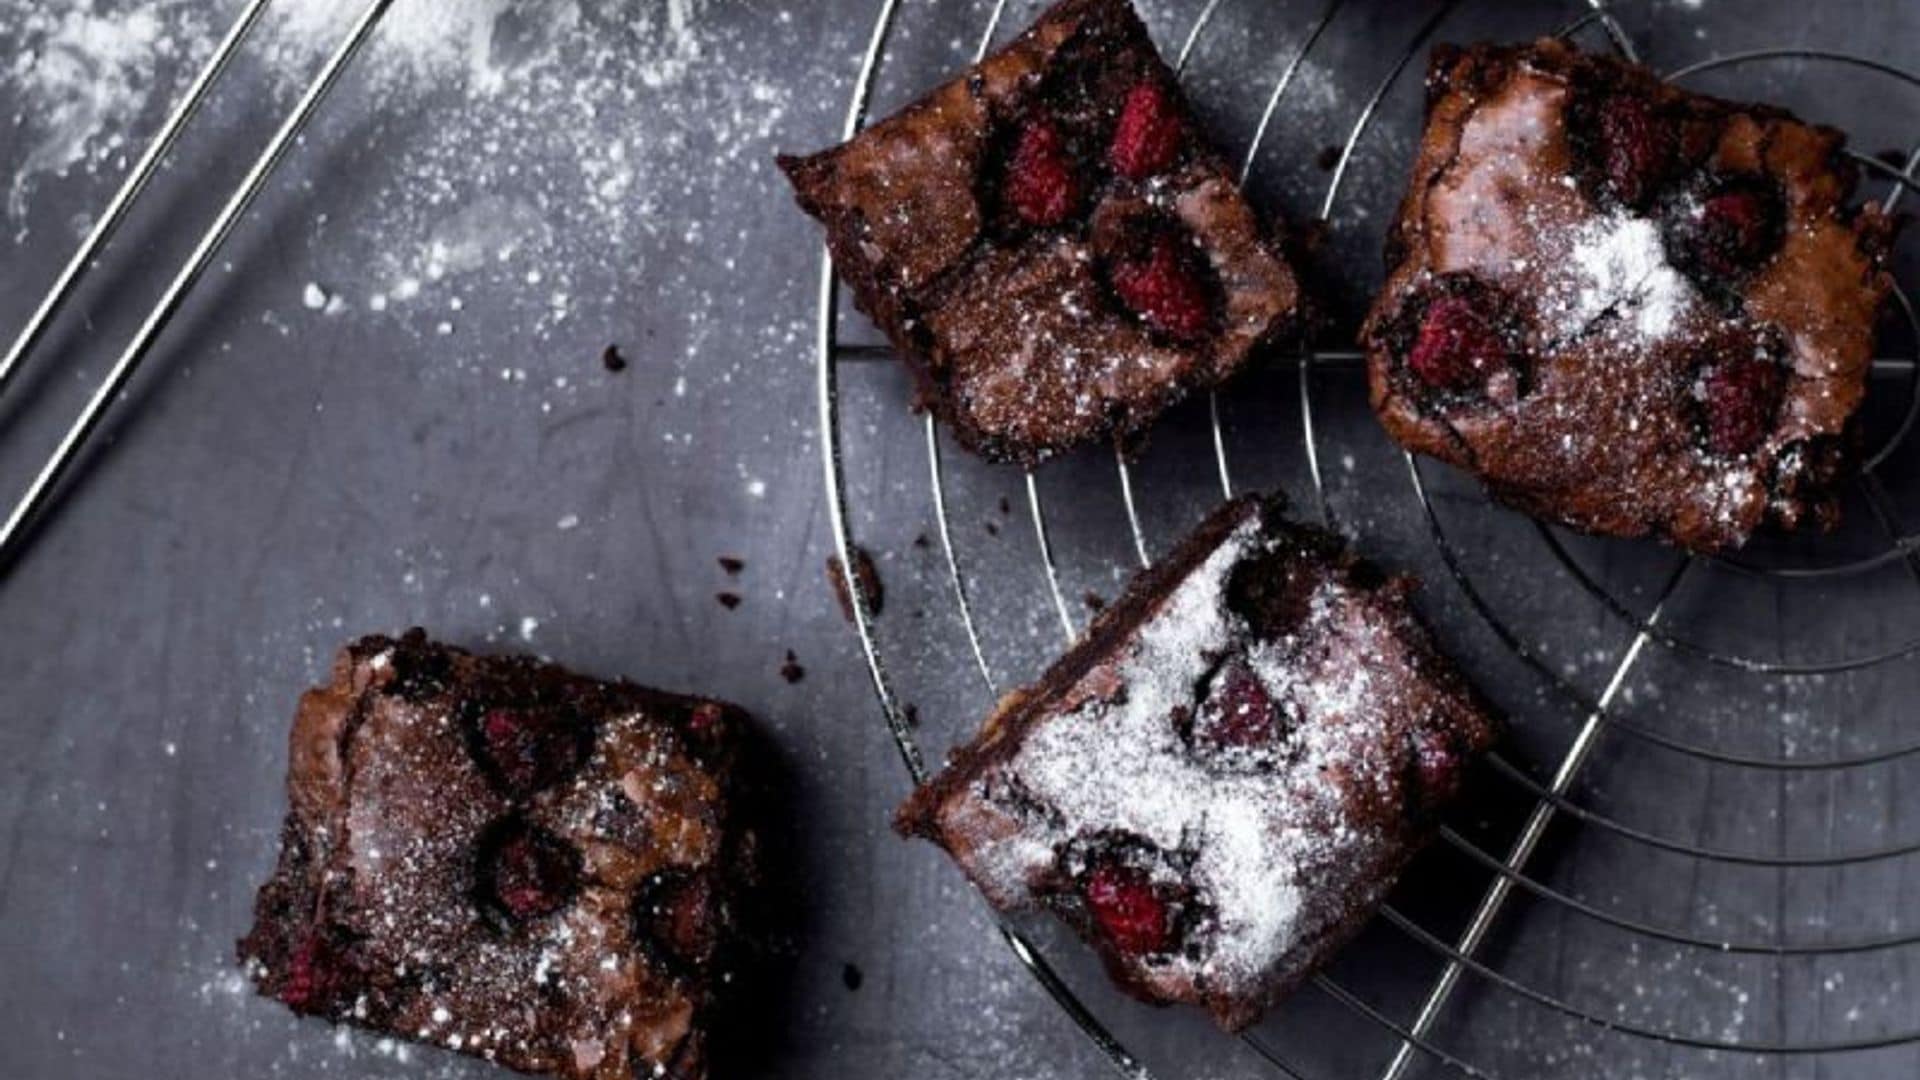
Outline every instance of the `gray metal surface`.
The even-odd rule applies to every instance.
[[[344,86],[189,301],[28,553],[0,585],[0,1076],[488,1076],[485,1065],[296,1020],[238,987],[228,958],[274,852],[291,703],[348,635],[421,623],[457,643],[534,650],[586,669],[731,696],[755,710],[779,745],[793,805],[795,933],[782,983],[739,1026],[770,1076],[1102,1076],[1105,1064],[996,940],[981,905],[933,849],[895,840],[885,822],[907,786],[852,636],[829,596],[811,358],[817,239],[766,164],[771,153],[830,141],[877,4],[832,1],[782,15],[769,3],[714,4],[704,70],[640,100],[629,123],[694,145],[641,178],[650,227],[612,258],[569,267],[569,317],[556,323],[523,267],[428,286],[428,302],[323,315],[302,303],[310,281],[344,293],[400,239],[373,229],[410,145],[447,120],[432,95],[397,103],[371,85]],[[1920,1027],[1919,946],[1834,956],[1717,955],[1628,934],[1519,889],[1486,954],[1504,975],[1620,1021],[1729,1042],[1830,1043]],[[287,104],[243,66],[240,91],[216,101],[0,409],[0,495],[23,486]],[[1539,874],[1550,886],[1622,917],[1741,942],[1826,943],[1914,930],[1915,857],[1782,869],[1686,857],[1563,820],[1549,829]],[[888,591],[878,639],[930,748],[960,737],[990,704],[955,609],[927,492],[925,434],[893,364],[846,362],[840,372],[853,532],[876,556]],[[1841,855],[1914,841],[1913,756],[1833,771],[1732,768],[1610,733],[1572,794],[1578,805],[1676,841],[1774,856]],[[1373,553],[1428,580],[1423,602],[1448,643],[1516,720],[1512,759],[1544,778],[1585,715],[1489,631],[1440,561],[1401,463],[1368,417],[1357,378],[1332,366],[1312,376],[1319,457],[1334,517]],[[1755,676],[1651,644],[1620,692],[1620,718],[1653,734],[1768,759],[1828,761],[1913,742],[1914,660],[1821,677]],[[1435,1028],[1438,1044],[1494,1077],[1909,1077],[1920,1069],[1913,1047],[1813,1056],[1707,1054],[1602,1031],[1531,1004],[1471,973]],[[1708,567],[1666,606],[1662,625],[1719,649],[1784,661],[1876,651],[1920,635],[1920,593],[1899,561],[1863,577],[1782,585]],[[1562,570],[1530,527],[1436,470],[1429,481],[1438,516],[1501,621],[1573,688],[1596,695],[1635,635]],[[983,467],[947,446],[948,509],[987,664],[1002,685],[1033,675],[1056,648],[1060,629],[1016,472]],[[1261,204],[1303,216],[1325,192],[1317,151],[1341,140],[1427,5],[1352,3],[1302,67],[1250,173]],[[1787,44],[1851,48],[1909,67],[1920,63],[1920,7],[1860,2],[1824,4],[1816,27],[1796,5],[1707,1],[1621,11],[1648,60],[1667,69],[1720,52]],[[1230,151],[1243,145],[1321,3],[1225,1],[1193,48],[1189,83]],[[1137,557],[1110,455],[1054,462],[1038,475],[1065,597],[1113,593]],[[1253,1047],[1212,1032],[1201,1018],[1121,1001],[1072,945],[1035,928],[1075,988],[1162,1076],[1278,1076]],[[21,325],[117,179],[111,173],[40,182],[0,248],[0,332]],[[1775,97],[1853,130],[1869,152],[1913,145],[1920,98],[1869,78],[1796,62],[1701,84]],[[1354,161],[1326,254],[1357,295],[1376,281],[1379,230],[1410,148],[1418,93],[1395,92]],[[1294,370],[1259,373],[1221,400],[1235,486],[1310,492]],[[1148,549],[1163,550],[1219,493],[1205,403],[1169,422],[1130,478]],[[1374,1075],[1394,1051],[1385,1031],[1310,989],[1258,1028],[1256,1038],[1313,1077]],[[879,71],[876,109],[894,106],[969,53],[989,5],[903,2],[902,25]],[[1337,982],[1403,1024],[1441,965],[1403,932],[1380,927],[1334,966]],[[1395,901],[1443,938],[1488,879],[1472,861],[1443,849]],[[1644,614],[1673,557],[1645,546],[1567,541],[1584,567]],[[1445,36],[1544,34],[1571,16],[1570,4],[1469,5]],[[1885,547],[1864,505],[1828,540],[1762,543],[1758,557],[1799,566]],[[1515,788],[1491,777],[1489,805],[1459,827],[1499,851]],[[762,82],[789,105],[763,124],[739,124],[727,83]],[[1911,445],[1885,471],[1891,504],[1920,525]],[[1,100],[0,170],[21,168],[25,102]],[[1146,10],[1164,45],[1177,48],[1198,5],[1154,2]],[[618,375],[599,366],[610,341],[632,362]],[[796,684],[778,672],[789,648],[807,671]],[[1909,239],[1901,280],[1919,282]],[[729,579],[716,556],[748,563]]]

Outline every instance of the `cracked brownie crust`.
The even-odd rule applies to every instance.
[[[960,76],[840,146],[809,156],[780,158],[802,207],[824,225],[837,270],[913,372],[918,401],[947,423],[964,446],[993,460],[1031,464],[1067,448],[1107,438],[1129,440],[1193,389],[1216,386],[1298,322],[1299,292],[1293,272],[1257,222],[1223,160],[1202,138],[1175,80],[1126,0],[1063,0],[1013,43]]]
[[[896,827],[941,845],[996,907],[1050,909],[1096,946],[1117,983],[1147,1001],[1199,1003],[1225,1027],[1241,1028],[1315,969],[1366,922],[1496,729],[1480,699],[1440,655],[1406,603],[1412,581],[1385,577],[1325,534],[1286,523],[1274,502],[1241,497],[1220,509],[1095,620],[1086,637],[1030,687],[1007,695],[977,736],[899,810]]]
[[[1804,123],[1774,107],[1730,103],[1677,89],[1635,65],[1545,40],[1526,47],[1440,47],[1430,65],[1428,122],[1410,187],[1388,241],[1388,280],[1363,329],[1374,409],[1399,444],[1475,472],[1496,496],[1527,512],[1589,531],[1620,536],[1658,536],[1695,551],[1736,547],[1763,523],[1831,522],[1851,446],[1849,423],[1865,393],[1878,314],[1891,284],[1882,266],[1893,228],[1877,207],[1849,207],[1856,179],[1838,131]]]
[[[430,642],[417,630],[402,638],[367,637],[342,649],[329,684],[304,694],[294,723],[282,852],[274,874],[259,892],[254,929],[239,943],[239,954],[260,991],[302,1012],[460,1051],[525,1071],[586,1080],[705,1075],[707,1018],[732,899],[751,860],[749,836],[731,820],[730,788],[743,713],[729,705],[580,677],[527,658],[481,657]]]

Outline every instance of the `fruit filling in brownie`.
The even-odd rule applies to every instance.
[[[277,869],[258,894],[255,925],[238,950],[259,989],[296,1010],[478,1055],[523,1071],[594,1080],[702,1076],[717,954],[750,843],[730,815],[730,790],[744,714],[730,705],[580,677],[526,658],[481,657],[435,644],[415,630],[399,640],[370,636],[343,649],[329,684],[303,695],[292,731],[288,814]]]
[[[1097,946],[1118,983],[1149,1001],[1200,1003],[1225,1027],[1243,1027],[1361,927],[1454,794],[1471,759],[1490,743],[1496,727],[1480,700],[1437,652],[1406,601],[1412,582],[1384,576],[1323,533],[1287,524],[1273,502],[1244,497],[1226,505],[1096,619],[1087,636],[1030,687],[1007,696],[975,739],[900,809],[898,827],[941,844],[996,907],[1052,909]]]
[[[1521,47],[1440,48],[1431,63],[1427,125],[1410,187],[1388,241],[1389,278],[1363,330],[1374,408],[1401,445],[1471,470],[1499,497],[1530,513],[1604,535],[1659,536],[1696,551],[1736,547],[1763,523],[1831,522],[1850,446],[1850,422],[1866,391],[1878,314],[1891,284],[1882,264],[1892,229],[1878,208],[1850,206],[1856,178],[1839,133],[1766,106],[1736,104],[1684,91],[1635,65],[1548,40]]]
[[[780,158],[804,209],[823,223],[838,270],[915,375],[919,403],[933,409],[965,446],[992,459],[1032,464],[1062,449],[1110,437],[1128,440],[1195,388],[1216,386],[1298,322],[1298,289],[1293,272],[1257,222],[1223,160],[1204,140],[1174,78],[1126,0],[1063,0],[1005,49],[845,144],[807,157]]]

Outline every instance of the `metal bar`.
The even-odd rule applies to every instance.
[[[1908,182],[1914,177],[1916,168],[1920,166],[1920,146],[1916,146],[1909,154],[1905,165],[1901,171],[1901,178],[1892,182],[1887,196],[1883,203],[1883,210],[1889,214],[1893,213],[1906,191]]]
[[[1727,938],[1705,938],[1614,913],[1506,867],[1499,857],[1485,850],[1449,826],[1441,826],[1439,837],[1467,858],[1499,876],[1510,877],[1517,886],[1535,896],[1588,918],[1631,934],[1714,953],[1768,956],[1826,957],[1886,951],[1920,944],[1920,931],[1898,931],[1877,937],[1854,937],[1812,944],[1765,942]]]
[[[930,482],[937,528],[965,634],[978,669],[990,693],[994,692],[995,681],[981,644],[964,579],[959,567],[945,498],[941,451],[939,446],[937,422],[929,412],[924,423],[930,474]]]
[[[1183,73],[1201,34],[1206,26],[1212,19],[1222,0],[1208,0],[1191,25],[1174,60],[1173,67],[1176,73]]]
[[[1282,98],[1293,82],[1311,49],[1318,42],[1345,0],[1328,0],[1320,15],[1307,34],[1276,82],[1259,118],[1240,168],[1238,179],[1242,187],[1248,182],[1261,145]]]
[[[1861,478],[1862,494],[1877,522],[1889,536],[1897,548],[1903,552],[1903,560],[1911,577],[1920,584],[1920,553],[1916,553],[1913,548],[1903,543],[1903,524],[1891,498],[1877,475],[1872,473],[1862,473]]]
[[[1138,514],[1132,486],[1130,468],[1122,451],[1116,448],[1115,455],[1123,502],[1138,563],[1144,569],[1151,561]]]
[[[1077,629],[1061,589],[1035,473],[1029,469],[1025,474],[1027,496],[1039,551],[1051,596],[1067,642],[1071,645],[1077,637]]]
[[[1420,49],[1458,4],[1460,0],[1446,0],[1420,26],[1385,77],[1370,95],[1342,146],[1319,211],[1320,221],[1331,223],[1335,206],[1358,145],[1373,121],[1386,97]],[[1332,526],[1332,515],[1319,458],[1311,392],[1313,364],[1320,356],[1309,349],[1299,353],[1298,388],[1301,410],[1301,425],[1309,473],[1322,523]]]
[[[1549,789],[1556,797],[1564,795],[1586,763],[1606,723],[1606,714],[1651,637],[1647,628],[1635,636],[1557,768]],[[1454,991],[1465,968],[1458,958],[1449,961],[1424,1001],[1409,1029],[1411,1038],[1401,1042],[1380,1080],[1401,1080],[1412,1063],[1417,1043],[1426,1037]],[[1463,957],[1470,957],[1479,950],[1512,890],[1512,877],[1498,876],[1487,890],[1455,949]],[[1517,874],[1531,858],[1557,810],[1551,801],[1537,802],[1504,861],[1505,867]],[[1659,621],[1669,599],[1674,595],[1694,561],[1689,557],[1669,576],[1646,622],[1649,629]]]
[[[1905,841],[1877,848],[1836,852],[1818,855],[1786,854],[1768,855],[1685,842],[1664,837],[1590,809],[1536,781],[1503,756],[1495,752],[1484,757],[1489,767],[1504,780],[1585,826],[1635,844],[1688,857],[1697,861],[1778,869],[1822,868],[1854,865],[1920,854],[1920,840]]]
[[[1384,100],[1407,66],[1418,53],[1420,46],[1431,37],[1448,15],[1457,7],[1460,0],[1445,0],[1419,28],[1412,40],[1366,102],[1343,146],[1329,182],[1328,190],[1319,211],[1319,219],[1330,223],[1341,188],[1360,140],[1372,122]]]
[[[250,0],[245,7],[132,168],[100,216],[0,360],[0,395],[4,392],[25,356],[36,346],[55,317],[71,297],[79,281],[113,237],[129,211],[200,108],[211,89],[230,64],[242,42],[265,9],[269,0]]]
[[[1639,62],[1638,52],[1610,9],[1610,4],[1605,0],[1588,0],[1588,4],[1605,29],[1614,47],[1618,51],[1629,61]]]
[[[999,922],[997,927],[1005,943],[1054,1000],[1106,1057],[1110,1065],[1121,1075],[1129,1080],[1153,1080],[1153,1074],[1136,1058],[1121,1043],[1078,998],[1029,941],[1005,922]]]
[[[187,296],[315,111],[371,35],[393,0],[371,0],[343,41],[303,93],[293,113],[289,115],[254,163],[159,301],[17,504],[0,530],[0,571],[17,557],[25,529],[47,505],[57,485],[158,338],[177,313]]]
[[[1224,499],[1232,500],[1234,491],[1230,473],[1219,409],[1219,397],[1216,391],[1210,391],[1208,397],[1209,419],[1218,472]]]
[[[1429,1055],[1452,1071],[1475,1080],[1498,1080],[1494,1076],[1455,1056],[1428,1040],[1423,1033],[1411,1031],[1396,1024],[1376,1008],[1344,988],[1323,970],[1313,975],[1310,980],[1314,986],[1351,1010],[1403,1041],[1403,1049],[1409,1046]]]
[[[1312,405],[1312,368],[1318,354],[1310,350],[1301,351],[1297,374],[1297,386],[1301,409],[1301,425],[1310,481],[1315,494],[1316,504],[1323,525],[1332,526],[1331,507],[1325,485],[1318,449],[1318,441]]]
[[[1389,906],[1381,910],[1382,920],[1429,949],[1446,956],[1488,982],[1521,999],[1602,1031],[1652,1042],[1720,1054],[1745,1054],[1769,1057],[1813,1057],[1920,1044],[1920,1030],[1908,1030],[1829,1041],[1785,1042],[1738,1042],[1731,1039],[1689,1035],[1635,1023],[1618,1016],[1602,1016],[1529,985],[1451,947]],[[1437,1049],[1429,1045],[1422,1048],[1437,1053]]]
[[[853,577],[855,563],[849,526],[842,467],[835,359],[835,333],[838,305],[835,273],[831,254],[822,257],[818,296],[817,351],[818,358],[816,387],[830,529],[852,605],[855,629],[884,718],[904,764],[916,784],[923,782],[927,775],[922,755],[896,704],[874,637],[864,594]],[[884,0],[859,70],[856,85],[843,126],[843,137],[850,138],[859,130],[870,96],[873,79],[899,0]]]
[[[973,59],[976,63],[985,57],[991,47],[992,41],[1005,12],[1007,0],[996,0],[989,14],[988,19],[976,46]]]
[[[1920,87],[1920,75],[1894,65],[1856,54],[1827,49],[1798,47],[1783,47],[1749,50],[1712,57],[1674,70],[1664,77],[1671,81],[1678,80],[1716,68],[1770,59],[1815,59],[1854,66],[1888,76],[1914,87]]]

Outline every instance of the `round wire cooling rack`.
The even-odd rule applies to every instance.
[[[1869,747],[1801,724],[1770,753],[1751,750],[1752,731],[1736,731],[1727,744],[1703,742],[1697,729],[1673,733],[1628,706],[1682,680],[1688,660],[1705,667],[1710,696],[1734,679],[1769,679],[1758,710],[1776,727],[1820,679],[1855,697],[1860,672],[1894,670],[1920,651],[1920,628],[1889,643],[1852,640],[1814,656],[1732,647],[1706,637],[1685,616],[1715,611],[1731,589],[1812,590],[1812,602],[1881,589],[1874,574],[1907,577],[1895,589],[1920,586],[1920,531],[1903,520],[1886,475],[1920,419],[1920,319],[1897,284],[1894,305],[1906,351],[1875,360],[1876,399],[1900,406],[1853,479],[1878,549],[1823,558],[1819,541],[1782,553],[1703,558],[1664,552],[1637,600],[1607,580],[1617,548],[1526,523],[1554,579],[1623,636],[1594,689],[1516,623],[1498,577],[1475,561],[1459,534],[1480,518],[1510,513],[1442,490],[1460,482],[1443,467],[1400,453],[1421,533],[1476,624],[1545,689],[1534,712],[1566,709],[1575,723],[1548,755],[1544,779],[1513,749],[1490,756],[1487,782],[1515,804],[1498,826],[1448,821],[1435,846],[1474,882],[1452,930],[1436,930],[1397,894],[1382,909],[1377,928],[1430,974],[1392,1003],[1359,990],[1337,969],[1313,978],[1321,1009],[1378,1042],[1380,1080],[1427,1073],[1481,1078],[1586,1074],[1601,1054],[1578,1040],[1561,1052],[1514,1053],[1549,1024],[1608,1043],[1606,1075],[1688,1076],[1794,1062],[1844,1069],[1895,1060],[1890,1077],[1920,1070],[1920,1014],[1893,989],[1882,995],[1886,1016],[1862,1017],[1859,1007],[1766,1037],[1747,1037],[1740,1012],[1721,1026],[1672,1023],[1617,997],[1664,999],[1636,984],[1610,1001],[1542,974],[1539,955],[1565,949],[1525,949],[1501,918],[1518,897],[1573,937],[1614,942],[1616,967],[1632,967],[1651,949],[1736,965],[1718,984],[1740,1008],[1762,990],[1777,1008],[1797,990],[1832,991],[1839,975],[1822,971],[1851,957],[1895,967],[1920,943],[1920,922],[1875,909],[1846,927],[1821,917],[1730,920],[1662,915],[1582,883],[1574,855],[1598,849],[1601,867],[1685,880],[1688,905],[1717,882],[1731,910],[1758,875],[1780,896],[1843,891],[1854,878],[1905,881],[1904,859],[1920,853],[1920,839],[1833,843],[1850,819],[1838,796],[1859,787],[1885,802],[1902,765],[1920,761],[1920,739]],[[887,727],[914,782],[928,776],[918,732],[900,697],[865,597],[856,584],[839,376],[841,364],[886,351],[841,340],[839,288],[827,259],[819,282],[815,370],[830,524],[862,653]],[[1632,752],[1638,770],[1779,794],[1762,828],[1726,827],[1741,843],[1641,823],[1601,785],[1623,770],[1618,751]],[[1387,104],[1418,89],[1409,69],[1467,4],[1451,0],[1421,10],[1338,146],[1318,212],[1333,236],[1359,227],[1351,177],[1366,154],[1378,154]],[[1310,348],[1294,359],[1305,469],[1321,519],[1336,521],[1327,387],[1365,382],[1357,352]],[[972,666],[990,698],[1002,689],[984,646],[980,614],[949,510],[950,479],[937,422],[923,418],[927,492],[945,578]],[[1258,103],[1240,173],[1248,180],[1308,61],[1339,21],[1366,18],[1363,0],[1326,0],[1274,59],[1272,82]],[[1801,46],[1732,52],[1670,71],[1667,78],[1684,83],[1774,65],[1843,70],[1887,83],[1890,94],[1920,90],[1920,74],[1860,55]],[[997,919],[998,932],[1015,956],[1112,1065],[1127,1076],[1155,1075],[1021,928]],[[1070,643],[1077,635],[1040,486],[1031,470],[1022,479],[1050,615]],[[1568,0],[1560,24],[1503,31],[1507,37],[1544,29],[1639,59],[1631,36],[1605,0]],[[882,0],[855,81],[843,136],[861,128],[907,0]],[[1920,190],[1920,131],[1899,161],[1852,152],[1889,209]],[[1325,1076],[1264,1024],[1238,1037],[1260,1071],[1304,1079]],[[1131,464],[1116,455],[1114,472],[1135,561],[1150,561]],[[1235,491],[1220,399],[1209,396],[1206,413],[1220,493]],[[1182,72],[1227,0],[1202,0],[1172,55]],[[974,56],[984,55],[1007,20],[1007,0],[991,0]],[[1788,803],[1819,787],[1825,820],[1798,822]],[[1542,846],[1560,825],[1578,828],[1579,845]],[[1441,1023],[1463,1007],[1494,1025]],[[1897,809],[1870,833],[1898,832]],[[1883,785],[1862,777],[1877,769],[1894,773]],[[1685,983],[1663,968],[1646,980]],[[1510,1026],[1506,1044],[1481,1030]]]

